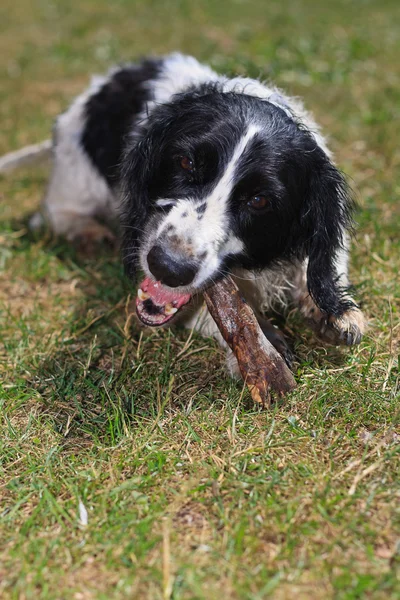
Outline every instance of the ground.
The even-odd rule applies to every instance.
[[[368,317],[369,331],[360,345],[352,350],[321,346],[293,312],[288,314],[286,329],[296,354],[297,391],[267,411],[253,406],[246,390],[225,377],[222,354],[213,342],[179,331],[141,331],[131,318],[131,289],[122,272],[118,255],[104,247],[90,257],[48,236],[34,237],[26,230],[28,217],[38,206],[46,184],[47,168],[35,168],[0,179],[0,594],[2,598],[145,599],[312,599],[400,598],[400,582],[396,575],[400,554],[399,417],[400,179],[400,70],[398,52],[400,4],[393,0],[338,0],[334,2],[259,0],[136,0],[36,0],[3,0],[0,9],[0,154],[49,137],[54,118],[85,85],[90,73],[103,72],[110,66],[148,53],[159,54],[176,49],[195,54],[221,71],[270,78],[293,94],[302,96],[329,136],[339,164],[350,178],[360,205],[351,271],[355,292]]]

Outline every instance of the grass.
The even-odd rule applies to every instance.
[[[295,346],[298,390],[267,412],[253,406],[246,392],[225,377],[221,352],[214,343],[177,330],[141,332],[131,319],[130,287],[124,278],[118,257],[103,248],[94,260],[58,241],[30,236],[26,220],[37,207],[46,184],[47,171],[37,169],[4,177],[0,182],[0,590],[1,598],[146,599],[312,599],[400,598],[399,429],[400,194],[398,25],[400,6],[393,0],[362,0],[316,3],[311,0],[263,0],[136,1],[5,0],[0,7],[0,120],[0,154],[48,137],[53,119],[84,86],[91,72],[102,72],[116,61],[178,49],[195,54],[219,70],[272,78],[291,93],[302,96],[330,137],[340,166],[348,173],[359,196],[358,235],[353,251],[352,278],[369,320],[369,331],[359,347],[350,350],[322,347],[291,313],[285,327]]]

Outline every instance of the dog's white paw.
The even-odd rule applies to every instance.
[[[347,311],[341,317],[326,317],[321,319],[316,328],[317,334],[321,339],[335,345],[341,344],[350,346],[359,344],[362,338],[366,328],[366,323],[365,318],[361,310],[356,307]]]
[[[230,377],[231,377],[236,380],[240,380],[241,379],[241,375],[238,363],[232,351],[233,350],[228,349],[226,352],[226,359],[225,361],[226,365],[226,369]]]

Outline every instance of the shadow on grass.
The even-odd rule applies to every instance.
[[[148,421],[155,422],[162,417],[166,408],[179,410],[184,413],[201,408],[207,409],[216,402],[240,395],[241,387],[228,379],[224,372],[224,358],[214,341],[194,335],[188,344],[190,332],[182,328],[166,329],[143,329],[136,320],[134,305],[135,289],[124,275],[118,251],[103,245],[98,246],[95,253],[85,254],[65,242],[42,238],[42,249],[79,274],[79,288],[82,295],[60,338],[59,346],[39,366],[35,374],[34,384],[43,399],[46,413],[51,417],[57,430],[70,438],[84,436],[114,445],[129,430]],[[28,233],[24,242],[28,244],[37,241],[37,236]]]
[[[29,231],[20,240],[18,251],[23,252],[39,240],[43,252],[56,258],[71,271],[79,275],[79,288],[82,294],[60,336],[58,346],[36,367],[33,383],[44,401],[44,409],[54,422],[54,427],[67,438],[96,440],[113,445],[129,430],[149,420],[156,423],[166,408],[184,411],[208,409],[219,402],[230,403],[236,408],[239,399],[244,410],[254,410],[249,394],[242,394],[242,384],[233,382],[226,376],[224,366],[224,353],[217,348],[214,341],[194,336],[188,345],[189,331],[180,329],[141,329],[134,317],[134,289],[124,275],[118,251],[105,245],[100,245],[88,255],[67,243],[45,236],[40,238]],[[304,326],[298,316],[290,316],[286,332],[296,352],[295,370],[299,373],[316,363],[321,367],[341,366],[345,359],[343,352],[335,348],[322,348],[309,332],[304,332]],[[14,231],[27,230],[28,218],[10,224]]]

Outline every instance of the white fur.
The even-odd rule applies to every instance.
[[[105,180],[100,176],[81,146],[80,142],[84,124],[84,107],[89,97],[98,91],[107,79],[102,77],[94,77],[89,88],[75,100],[69,109],[58,118],[55,128],[54,165],[44,202],[44,207],[46,215],[56,234],[72,234],[71,229],[79,217],[93,217],[103,214],[116,214],[116,203],[113,195]]]
[[[157,79],[153,81],[149,84],[153,99],[147,103],[146,109],[140,117],[145,119],[158,104],[163,104],[169,102],[174,95],[183,91],[193,85],[219,80],[219,75],[209,67],[198,62],[194,57],[183,55],[179,53],[174,53],[165,57],[161,73]]]
[[[349,259],[349,250],[350,242],[349,237],[347,233],[345,233],[343,247],[339,249],[336,255],[335,266],[339,281],[341,286],[346,287],[349,285],[348,275]]]

